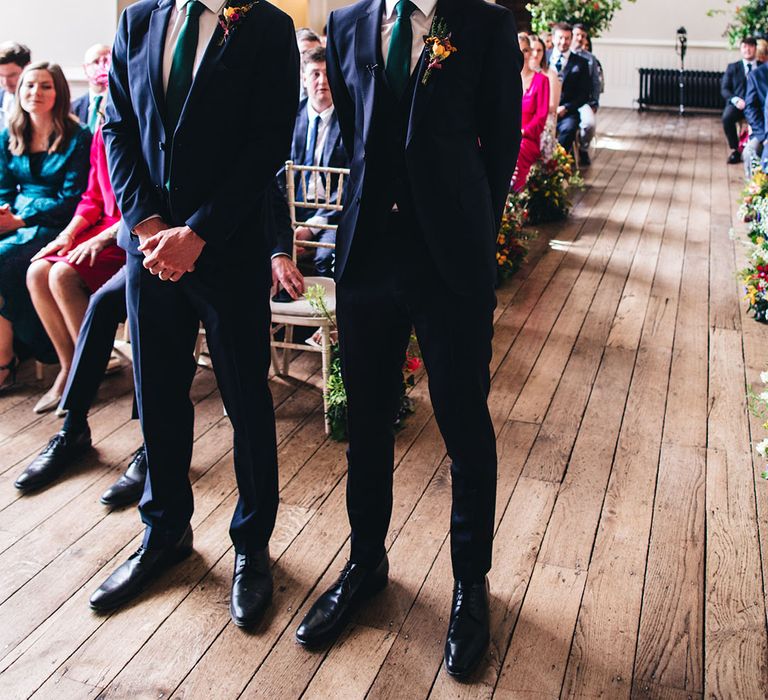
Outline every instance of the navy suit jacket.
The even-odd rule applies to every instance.
[[[337,114],[335,109],[331,117],[321,159],[319,165],[323,167],[342,168],[349,168],[349,161],[341,137],[341,132]],[[305,97],[300,103],[295,124],[290,159],[296,164],[305,163],[306,155],[307,136],[309,127],[307,106],[308,101]],[[278,243],[273,253],[292,254],[292,236],[285,237],[285,227],[279,227]],[[337,225],[341,217],[341,212],[334,210],[320,210],[311,214],[327,217],[328,224]],[[338,184],[338,177],[333,177],[330,184],[331,192],[330,202],[336,203],[338,197],[336,191]],[[277,181],[284,195],[286,191],[285,168],[282,168],[278,174]],[[297,189],[297,197],[301,196]]]
[[[87,125],[88,119],[88,112],[90,101],[90,95],[88,92],[71,102],[71,112],[79,119],[81,123]]]
[[[521,111],[521,59],[514,17],[507,9],[478,0],[438,0],[436,16],[445,19],[456,51],[433,73],[426,85],[421,84],[427,62],[421,59],[407,128],[405,163],[416,217],[431,255],[445,281],[461,294],[493,286],[496,275],[496,238],[519,148]],[[388,165],[365,153],[381,153],[387,137],[374,116],[377,112],[377,97],[386,89],[381,43],[382,0],[364,0],[331,13],[328,24],[327,70],[344,143],[352,166],[346,204],[336,237],[336,277],[342,280],[354,239],[362,231],[379,229],[386,211],[381,211],[381,197],[376,195],[387,188]]]
[[[576,115],[580,107],[589,102],[592,89],[592,80],[590,76],[590,69],[588,61],[571,50],[568,62],[561,71],[562,81],[562,87],[560,105],[566,108],[566,115]],[[552,51],[548,51],[548,59],[551,59]]]
[[[721,94],[726,103],[729,103],[733,97],[746,98],[747,84],[747,77],[744,66],[743,61],[739,60],[728,65],[723,75],[721,82]],[[752,71],[756,70],[759,64]]]
[[[765,112],[766,102],[766,95],[768,91],[768,63],[764,63],[751,72],[748,79],[745,97],[745,116],[752,130],[751,138],[756,139],[761,142],[766,140],[766,116]]]
[[[260,1],[222,44],[223,30],[218,25],[198,69],[174,134],[165,133],[162,67],[165,34],[174,0],[142,0],[124,10],[114,43],[106,121],[103,129],[111,178],[124,224],[118,243],[131,254],[139,255],[137,238],[129,232],[142,221],[158,213],[172,226],[187,225],[207,242],[202,255],[268,253],[274,243],[269,189],[274,186],[275,174],[288,155],[298,99],[299,60],[291,18],[264,0]]]

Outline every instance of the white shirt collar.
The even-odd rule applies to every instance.
[[[437,4],[437,0],[411,0],[416,7],[427,17],[435,10]],[[395,8],[398,0],[385,0],[384,10],[386,19],[395,16]]]
[[[334,105],[332,105],[322,112],[318,114],[313,108],[311,104],[308,99],[307,104],[307,109],[308,119],[311,125],[316,116],[320,116],[322,122],[326,123],[332,114],[334,110]]]
[[[567,62],[571,53],[571,49],[561,54],[557,49],[553,49],[552,59],[553,57],[553,63],[557,61],[558,57],[562,56],[563,62]]]
[[[209,10],[218,16],[226,2],[221,0],[197,0],[200,2]],[[177,11],[181,13],[189,0],[176,0],[175,3]]]
[[[742,59],[742,62],[744,66],[751,65],[754,67],[756,63],[756,59],[749,61],[745,59]]]

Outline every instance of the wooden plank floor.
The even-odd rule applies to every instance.
[[[30,410],[42,389],[27,366],[21,389],[0,398],[0,698],[518,698],[768,698],[768,490],[751,446],[764,437],[761,425],[747,414],[746,388],[759,388],[759,372],[767,368],[768,329],[746,317],[735,272],[744,261],[735,209],[742,170],[725,166],[726,150],[718,118],[601,110],[598,151],[570,220],[543,227],[526,266],[498,292],[490,406],[499,441],[499,474],[492,595],[492,640],[486,665],[470,683],[456,684],[441,666],[451,587],[448,524],[450,493],[449,466],[429,404],[423,375],[414,390],[418,408],[397,441],[394,511],[388,541],[392,581],[331,649],[310,654],[294,643],[293,632],[308,606],[342,568],[347,550],[344,446],[324,439],[316,357],[302,357],[293,364],[293,379],[273,379],[281,465],[281,506],[272,546],[276,587],[274,605],[258,630],[244,634],[229,621],[228,600],[233,555],[226,529],[236,498],[229,427],[210,371],[200,370],[195,382],[196,446],[193,461],[196,553],[129,607],[106,617],[90,612],[86,599],[105,576],[137,546],[142,530],[134,508],[108,513],[97,501],[141,440],[130,419],[131,381],[127,371],[104,382],[91,419],[96,450],[76,469],[44,492],[22,498],[12,486],[14,478],[60,425],[54,416],[37,417]]]

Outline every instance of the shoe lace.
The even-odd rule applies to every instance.
[[[49,442],[44,449],[42,454],[47,455],[54,451],[60,446],[64,446],[66,443],[66,438],[62,433],[57,433]]]

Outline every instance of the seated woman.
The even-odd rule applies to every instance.
[[[535,35],[529,35],[531,51],[529,58],[530,66],[533,71],[541,73],[546,76],[549,82],[549,114],[546,125],[541,135],[540,145],[543,159],[547,160],[552,157],[557,141],[556,133],[557,123],[557,111],[560,101],[562,85],[557,72],[549,66],[546,55],[546,48],[542,39]]]
[[[87,189],[71,221],[58,236],[35,255],[27,273],[27,283],[35,308],[56,350],[61,369],[53,385],[34,408],[35,412],[42,413],[56,408],[60,402],[74,354],[74,349],[90,296],[115,274],[125,264],[125,252],[115,245],[120,216],[109,179],[104,142],[100,128],[94,133],[90,159],[91,166]]]
[[[31,257],[60,232],[71,218],[87,183],[90,134],[70,113],[70,92],[62,70],[57,64],[39,62],[27,65],[20,77],[16,99],[7,129],[0,133],[0,393],[14,384],[19,361],[15,353],[15,346],[43,361],[54,362],[55,358],[51,344],[31,302],[25,279]]]
[[[519,192],[524,188],[532,165],[541,158],[540,140],[546,125],[549,113],[549,82],[543,73],[534,71],[530,64],[531,43],[527,34],[521,33],[518,37],[520,49],[523,54],[523,61],[521,73],[523,88],[521,142],[515,173],[513,177],[513,189]]]

